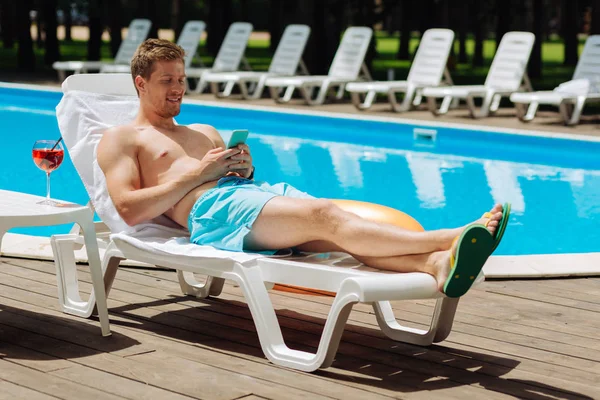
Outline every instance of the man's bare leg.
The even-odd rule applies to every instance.
[[[351,213],[344,211],[328,200],[318,199],[313,200],[275,197],[266,204],[254,224],[250,233],[246,238],[246,247],[250,249],[275,249],[299,246],[308,242],[323,241],[331,243],[346,252],[361,257],[386,257],[432,253],[449,249],[453,239],[461,233],[463,228],[451,229],[423,232],[415,232],[387,224],[381,224],[363,219]],[[487,229],[495,229],[502,215],[501,208],[498,204],[492,210],[492,216]]]
[[[443,292],[444,285],[451,269],[450,259],[451,253],[456,253],[456,247],[447,250],[428,253],[386,257],[368,257],[351,254],[355,259],[370,267],[385,270],[403,273],[414,272],[423,272],[432,275],[436,280],[439,291]],[[314,241],[296,247],[299,251],[321,253],[326,252],[345,251],[332,243],[321,241]],[[490,227],[491,223],[488,227],[492,235],[498,227]]]

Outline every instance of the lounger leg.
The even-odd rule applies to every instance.
[[[305,87],[300,87],[301,92],[307,104],[312,105],[321,105],[324,103],[330,89],[330,82],[326,80],[321,85],[318,90],[317,96],[313,99],[312,93],[314,89],[314,85],[309,89]]]
[[[404,94],[404,97],[402,103],[398,104],[396,97],[396,92],[392,90],[388,92],[388,97],[394,111],[397,112],[404,112],[410,110],[414,96],[415,88],[411,86],[409,86]]]
[[[529,104],[526,115],[523,117],[528,121],[529,121],[533,120],[537,111],[539,104],[538,102],[533,102]]]
[[[573,107],[572,111],[571,118],[564,122],[568,125],[575,125],[579,122],[581,113],[582,113],[585,103],[585,97],[581,96],[579,96],[576,101],[575,105]]]
[[[313,354],[288,348],[285,344],[275,312],[262,278],[260,267],[246,267],[238,266],[235,270],[235,279],[239,284],[249,305],[263,351],[269,360],[275,364],[310,372],[322,367],[324,368],[330,366],[337,351],[344,327],[352,307],[358,300],[357,295],[350,288],[345,289],[343,285],[333,303],[324,327],[322,336],[318,346],[317,352]]]
[[[246,98],[251,99],[260,99],[262,96],[265,86],[265,84],[267,77],[266,75],[261,77],[257,83],[255,83],[255,87],[250,96],[248,96],[248,92],[246,92]],[[240,86],[244,83],[245,86],[245,82],[240,82]],[[243,94],[243,89],[242,92]]]
[[[494,96],[492,93],[488,92],[483,98],[483,102],[481,107],[478,112],[474,101],[474,97],[470,94],[467,95],[466,100],[470,113],[473,118],[479,118],[488,117],[490,109]]]
[[[1,254],[2,244],[2,240],[5,233],[7,232],[8,228],[9,227],[3,228],[5,227],[0,227],[0,256]]]
[[[449,102],[443,101],[441,106],[442,107],[438,108],[436,97],[427,97],[427,102],[429,110],[431,111],[433,115],[437,116],[445,114],[448,112],[449,104]],[[447,98],[445,96],[444,100]]]
[[[422,94],[421,90],[417,90],[416,89],[414,98],[412,104],[412,105],[416,107],[420,105],[422,102],[423,97]]]
[[[92,278],[93,290],[87,302],[83,301],[79,294],[79,287],[74,251],[74,246],[80,236],[68,234],[69,235],[52,235],[51,244],[53,250],[57,275],[58,297],[63,312],[81,317],[88,318],[97,310],[102,328],[102,333],[105,337],[110,334],[106,304],[106,298],[112,284],[120,259],[114,259],[106,254],[102,265],[97,252],[98,248],[93,237],[84,238],[90,264],[90,273]],[[94,229],[90,227],[82,227],[83,232],[87,229]]]
[[[193,296],[200,298],[206,298],[209,296],[218,296],[222,291],[225,280],[221,278],[212,277],[208,276],[204,285],[196,280],[192,272],[178,270],[177,275],[181,290],[183,294]]]
[[[429,346],[434,342],[438,342],[444,340],[450,332],[456,308],[458,303],[458,299],[443,298],[437,300],[429,330],[425,330],[403,326],[398,323],[395,316],[392,308],[389,302],[377,302],[373,303],[375,313],[379,326],[385,335],[394,340],[422,346]]]
[[[296,88],[295,86],[288,86],[285,88],[285,92],[283,97],[280,97],[280,93],[281,87],[274,87],[272,86],[268,88],[271,96],[276,103],[286,103],[290,101],[292,97],[293,93]]]
[[[565,125],[568,125],[570,120],[573,113],[573,108],[574,108],[573,104],[566,102],[563,101],[559,106],[559,111],[563,119]]]
[[[360,110],[365,110],[371,107],[376,96],[376,91],[369,91],[365,94],[364,101],[361,98],[360,93],[356,92],[350,92],[352,102],[355,107]]]
[[[515,107],[517,116],[521,121],[525,122],[529,122],[534,119],[539,103],[535,102],[531,102],[528,107],[522,103],[515,103]]]
[[[490,113],[494,113],[498,110],[500,103],[501,99],[501,95],[497,94],[492,97],[492,102],[490,106]]]

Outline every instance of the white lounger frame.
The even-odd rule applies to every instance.
[[[428,106],[433,115],[442,115],[447,113],[452,102],[447,100],[449,96],[454,100],[465,100],[467,104],[470,114],[473,118],[481,118],[497,111],[502,97],[507,97],[516,92],[523,91],[533,91],[526,70],[535,39],[534,35],[529,32],[509,32],[503,36],[489,71],[484,85],[447,86],[431,87],[423,89],[422,95],[427,98]],[[482,98],[482,106],[478,109],[475,103],[475,98]],[[444,98],[442,105],[438,109],[437,98]]]
[[[130,66],[130,62],[137,48],[148,36],[152,23],[149,19],[133,19],[130,23],[126,37],[121,43],[116,55],[113,63],[109,63],[100,61],[58,61],[53,64],[53,68],[58,72],[60,81],[64,81],[66,75],[66,71],[72,71],[76,74],[94,71],[109,72],[118,72],[125,73],[129,72]]]
[[[416,106],[420,105],[422,99],[421,92],[424,87],[435,87],[441,85],[453,85],[452,80],[446,65],[454,39],[454,31],[447,29],[429,29],[423,35],[411,66],[407,79],[403,81],[354,82],[346,84],[346,90],[351,94],[352,102],[358,110],[365,110],[370,108],[379,93],[386,94],[393,110],[397,112],[405,112]],[[405,93],[401,103],[397,97],[398,93]],[[443,101],[452,101],[451,95]]]
[[[347,268],[310,262],[310,257],[302,257],[295,259],[263,257],[246,265],[227,259],[203,257],[176,258],[169,255],[141,250],[122,240],[108,238],[105,225],[99,222],[99,243],[105,249],[102,261],[102,267],[107,295],[112,285],[118,266],[122,260],[128,259],[176,269],[183,293],[201,298],[219,295],[225,278],[240,284],[252,314],[263,351],[269,360],[276,364],[306,371],[312,371],[330,366],[334,358],[346,322],[353,305],[360,302],[372,305],[380,327],[387,336],[395,340],[425,346],[444,340],[450,332],[459,299],[446,297],[438,291],[435,279],[426,273],[392,273],[361,269],[359,263]],[[286,346],[267,289],[273,283],[294,285],[335,292],[335,297],[316,353],[293,350]],[[87,318],[92,314],[96,295],[91,294],[87,302],[83,302],[79,296],[75,262],[73,254],[75,246],[81,243],[81,237],[76,234],[52,236],[52,246],[54,251],[59,282],[63,282],[61,303],[65,312]],[[128,74],[71,75],[63,85],[63,90],[84,90],[117,95],[132,94],[134,87]],[[389,300],[437,299],[430,327],[426,330],[411,328],[400,325],[395,318]],[[199,283],[194,277],[194,273],[208,275],[207,283]]]
[[[207,83],[204,78],[205,74],[209,72],[233,72],[239,69],[241,63],[245,70],[251,70],[250,66],[244,55],[251,34],[253,30],[253,25],[246,22],[235,22],[230,25],[211,68],[195,67],[186,67],[186,74],[188,78],[197,80],[196,86],[188,91],[196,94],[201,93],[206,89]]]
[[[267,79],[265,84],[269,89],[272,98],[278,103],[286,103],[290,101],[295,90],[298,89],[302,97],[308,105],[322,105],[331,91],[337,88],[336,99],[343,98],[346,83],[366,80],[371,82],[372,78],[367,66],[363,62],[372,37],[372,29],[368,27],[350,27],[345,31],[329,70],[328,75],[324,76],[311,75],[307,76],[285,77],[272,77]],[[316,95],[313,93],[317,90]]]
[[[579,123],[580,117],[586,103],[591,102],[600,102],[600,35],[594,35],[587,38],[584,48],[573,75],[573,80],[582,79],[586,79],[590,81],[590,85],[595,89],[584,95],[570,95],[556,91],[540,91],[529,93],[514,93],[510,98],[515,105],[518,118],[524,122],[529,122],[533,120],[540,104],[551,105],[557,106],[565,124],[566,125],[575,125]]]
[[[278,76],[293,76],[297,74],[307,75],[308,71],[302,59],[303,53],[310,34],[310,27],[306,25],[293,24],[287,26],[283,34],[273,57],[268,71],[264,72],[260,71],[247,71],[219,72],[207,71],[203,76],[203,81],[210,84],[211,92],[220,98],[229,97],[236,84],[238,85],[243,99],[257,99],[261,97],[264,90],[266,80],[271,77]],[[223,89],[219,89],[222,83]]]

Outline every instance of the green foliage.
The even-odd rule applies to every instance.
[[[562,66],[564,44],[558,40],[549,40],[542,45],[543,68],[543,78],[533,82],[534,88],[540,90],[553,88],[560,83],[570,79],[574,68]],[[373,72],[374,79],[386,80],[388,70],[393,68],[395,79],[405,79],[410,67],[410,61],[400,60],[396,58],[399,42],[399,35],[390,36],[379,33],[377,37],[377,48],[378,54],[373,63]],[[484,67],[472,67],[470,63],[455,65],[451,72],[451,76],[456,84],[479,84],[483,83],[495,51],[496,45],[494,40],[486,40],[483,47],[485,63]],[[267,70],[272,56],[269,50],[269,41],[264,39],[252,39],[249,44],[247,55],[248,60],[254,70]],[[85,60],[87,52],[87,43],[83,41],[60,42],[61,60]],[[5,49],[0,46],[0,70],[16,70],[16,49]],[[43,67],[43,49],[34,46],[34,50],[37,60],[36,67],[43,73],[52,73],[51,67]],[[203,64],[211,65],[214,59],[204,51],[204,43],[200,43],[200,53]],[[104,42],[102,48],[102,60],[111,61],[110,51],[108,42]],[[470,38],[467,42],[467,50],[470,62],[475,42]],[[410,42],[411,54],[414,54],[419,42],[418,37],[413,37]],[[458,41],[454,49],[458,52]],[[580,50],[584,47],[581,41]]]

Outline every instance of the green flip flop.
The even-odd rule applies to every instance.
[[[456,253],[451,255],[451,264],[452,268],[448,277],[444,285],[444,293],[449,297],[459,297],[465,294],[470,288],[492,252],[491,250],[495,243],[494,239],[485,226],[478,224],[473,224],[468,226],[457,239]]]
[[[503,214],[501,219],[499,223],[498,229],[494,237],[495,243],[491,251],[494,252],[500,243],[505,231],[508,224],[509,219],[511,210],[511,203],[505,203],[503,206]]]

